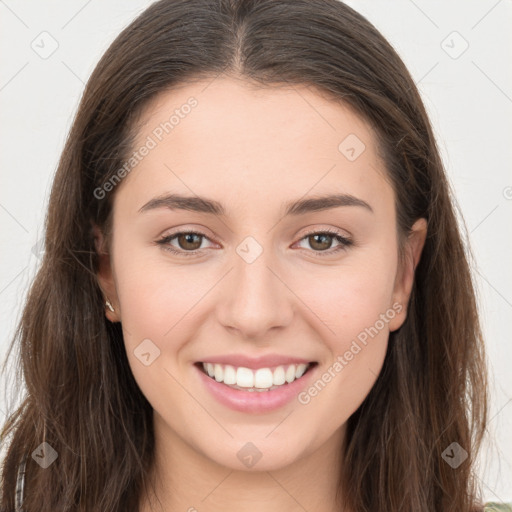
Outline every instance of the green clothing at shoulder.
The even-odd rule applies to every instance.
[[[512,503],[503,503],[489,502],[485,504],[484,508],[484,512],[512,512]]]

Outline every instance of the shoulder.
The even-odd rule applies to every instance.
[[[512,503],[503,503],[491,502],[487,502],[484,506],[484,512],[512,512]]]

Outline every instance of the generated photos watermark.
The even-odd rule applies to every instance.
[[[102,186],[94,189],[93,194],[96,199],[101,200],[110,192],[154,149],[155,149],[165,136],[169,134],[198,104],[198,100],[194,97],[189,97],[186,103],[175,109],[173,114],[165,121],[159,124],[147,137],[145,141],[124,163]]]
[[[299,403],[306,405],[324,389],[328,383],[332,381],[354,358],[368,343],[369,339],[372,339],[379,334],[392,319],[402,311],[403,307],[400,303],[396,302],[384,313],[380,314],[379,319],[371,326],[366,328],[357,335],[356,339],[353,340],[350,346],[342,355],[338,355],[334,363],[307,389],[298,394],[298,399]]]

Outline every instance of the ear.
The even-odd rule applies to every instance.
[[[389,323],[390,331],[394,331],[401,327],[405,320],[407,315],[407,307],[414,282],[415,270],[419,262],[426,238],[427,232],[427,221],[423,218],[419,218],[413,225],[405,243],[403,261],[399,263],[399,269],[398,269],[393,292],[393,304],[398,304],[402,306],[400,310],[394,318]]]
[[[119,304],[112,270],[111,257],[106,248],[106,241],[103,233],[95,224],[93,227],[94,241],[99,263],[97,274],[98,283],[103,293],[104,299],[103,303],[105,310],[105,315],[109,321],[114,322],[120,321],[119,310]],[[114,310],[114,313],[106,306],[105,302],[108,298]]]

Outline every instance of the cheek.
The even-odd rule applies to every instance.
[[[382,334],[382,339],[387,339],[388,324],[397,314],[396,308],[391,307],[396,272],[397,258],[392,248],[378,247],[359,253],[357,258],[349,258],[337,267],[325,268],[313,274],[303,273],[299,276],[294,276],[299,290],[298,294],[307,306],[311,308],[325,327],[321,332],[326,334],[332,352],[340,353],[346,350],[353,339],[370,329],[376,338],[373,326]]]
[[[130,368],[139,387],[155,410],[165,411],[171,403],[186,403],[188,399],[179,383],[181,374],[178,364],[182,349],[194,334],[190,326],[198,324],[195,314],[201,310],[197,303],[206,294],[211,286],[200,271],[193,272],[191,266],[186,270],[148,258],[147,254],[140,258],[135,250],[128,258],[120,259],[116,266],[117,289],[121,312],[124,341]]]
[[[121,320],[125,345],[132,372],[141,386],[150,385],[149,375],[160,381],[164,376],[159,374],[155,375],[157,369],[163,370],[169,367],[169,361],[180,347],[173,342],[185,337],[179,333],[187,321],[179,321],[189,316],[193,311],[188,313],[201,291],[206,285],[199,282],[198,273],[184,272],[166,265],[161,257],[159,262],[152,254],[161,252],[158,248],[142,249],[133,248],[128,252],[122,252],[122,237],[118,236],[118,254],[114,253],[116,287],[121,313]],[[171,345],[172,351],[167,350]]]
[[[200,267],[187,264],[181,266],[166,260],[163,249],[155,247],[150,249],[133,250],[128,258],[118,258],[115,269],[118,297],[120,302],[123,326],[128,332],[137,333],[138,336],[153,337],[157,339],[169,338],[182,318],[186,316],[187,320],[194,313],[193,308],[200,298],[206,294],[211,285],[211,280]]]
[[[345,421],[361,404],[373,386],[381,369],[386,353],[389,335],[389,324],[401,310],[401,305],[393,305],[392,296],[397,260],[392,249],[381,248],[372,254],[368,253],[350,264],[340,266],[335,272],[313,280],[316,286],[311,286],[312,278],[303,278],[301,287],[304,291],[301,297],[321,320],[316,319],[318,330],[327,349],[326,358],[322,360],[318,378],[298,401],[325,419],[326,431],[334,429]]]

